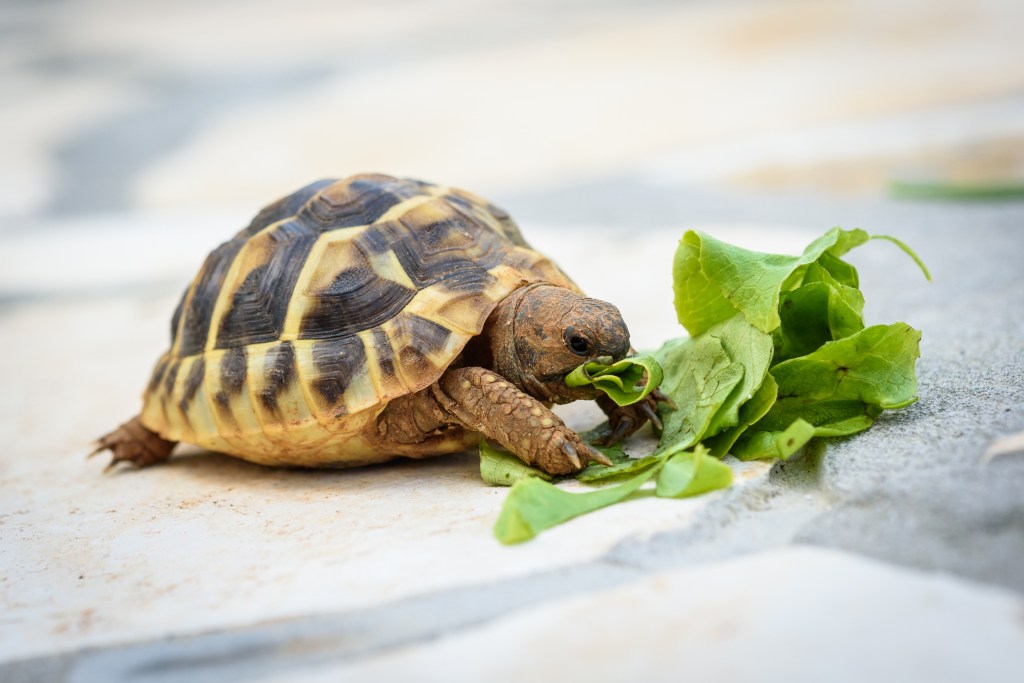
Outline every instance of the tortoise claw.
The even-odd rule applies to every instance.
[[[652,407],[649,403],[645,402],[640,405],[640,410],[651,423],[655,430],[659,432],[663,430],[663,425],[661,420],[656,411]]]
[[[612,445],[619,442],[622,439],[632,426],[633,422],[630,418],[624,416],[615,426],[610,434],[601,440],[601,445]]]
[[[573,465],[575,466],[577,470],[582,469],[582,465],[579,456],[575,447],[570,441],[563,441],[561,448],[562,451]]]
[[[599,463],[605,466],[611,466],[614,464],[605,454],[585,443],[586,451],[589,459]]]
[[[114,453],[111,458],[111,459],[101,472],[105,475],[114,469],[117,464],[126,460],[126,458],[120,458]],[[86,455],[85,458],[87,460],[91,459],[103,451],[108,450],[109,446],[99,441],[97,443],[97,447]]]

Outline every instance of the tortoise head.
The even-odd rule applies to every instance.
[[[535,284],[521,288],[511,295],[491,333],[500,338],[492,341],[492,347],[506,352],[495,354],[495,370],[513,382],[527,393],[542,401],[560,403],[596,398],[601,394],[592,387],[569,388],[564,382],[565,377],[582,363],[599,359],[621,360],[630,350],[629,332],[618,309],[613,305],[603,301],[586,297],[567,289],[551,285]]]

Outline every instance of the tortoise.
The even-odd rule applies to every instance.
[[[657,424],[656,394],[635,405],[619,407],[591,387],[569,388],[562,380],[583,361],[621,359],[631,352],[628,329],[615,305],[587,297],[553,261],[531,248],[507,213],[472,193],[416,180],[365,173],[344,179],[316,181],[262,209],[249,225],[209,254],[172,315],[170,348],[160,357],[144,392],[142,413],[100,439],[96,451],[111,450],[113,461],[145,466],[166,460],[178,441],[259,463],[282,466],[354,466],[381,462],[400,456],[416,458],[463,451],[486,435],[529,464],[558,475],[578,471],[591,460],[611,464],[549,409],[550,405],[594,398],[610,418],[609,444],[636,431],[649,420]]]

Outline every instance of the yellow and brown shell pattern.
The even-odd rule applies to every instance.
[[[167,440],[182,441],[264,464],[317,466],[367,464],[400,455],[415,457],[462,450],[478,437],[455,430],[450,441],[434,445],[431,451],[383,452],[374,440],[376,417],[391,399],[424,389],[436,381],[474,335],[478,335],[495,304],[524,283],[542,281],[577,289],[555,264],[529,247],[508,215],[479,197],[456,189],[380,175],[361,175],[338,181],[326,180],[312,184],[262,210],[248,227],[212,252],[185,293],[171,321],[171,347],[159,360],[144,395],[143,424]]]

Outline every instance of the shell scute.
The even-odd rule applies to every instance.
[[[299,274],[299,269],[294,265],[305,260],[317,236],[295,221],[285,221],[256,235],[247,241],[236,257],[228,279],[219,295],[218,304],[211,314],[217,325],[217,336],[212,348],[224,349],[272,341],[280,338],[291,299]]]
[[[205,350],[211,324],[211,317],[229,270],[245,242],[238,237],[217,247],[207,258],[192,285],[185,294],[182,304],[183,310],[177,343],[171,350],[180,356],[190,356]]]
[[[305,304],[298,335],[301,339],[338,339],[375,327],[390,319],[403,309],[417,292],[390,277],[382,277],[365,254],[353,242],[341,243],[334,242],[325,252],[311,282],[306,286],[304,294],[308,300]],[[338,251],[345,252],[339,259]]]
[[[326,186],[307,202],[299,215],[304,222],[318,227],[321,231],[342,229],[375,223],[392,208],[420,192],[419,188],[389,176],[361,175]]]
[[[248,226],[238,233],[235,238],[247,238],[260,232],[275,223],[296,216],[305,204],[322,190],[336,183],[337,179],[322,179],[307,185],[295,192],[274,202],[261,210]]]
[[[359,375],[366,372],[366,354],[361,340],[355,336],[347,336],[339,339],[323,339],[313,342],[311,349],[312,359],[315,375],[310,378],[312,387],[320,397],[325,406],[336,409],[350,383]]]

